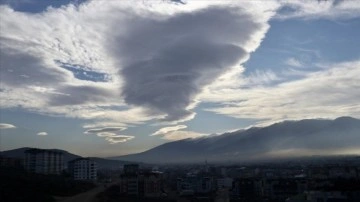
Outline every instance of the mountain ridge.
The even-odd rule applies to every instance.
[[[353,147],[360,148],[360,144],[355,142],[360,142],[360,120],[352,117],[340,117],[333,120],[323,119],[306,119],[294,121],[286,121],[275,123],[271,125],[263,127],[253,127],[245,130],[243,129],[236,131],[214,136],[180,140],[166,143],[140,153],[121,156],[110,157],[110,159],[117,159],[150,163],[203,162],[204,160],[221,161],[235,160],[242,161],[249,161],[276,157],[276,153],[287,152],[289,157],[296,155],[296,152],[310,153],[319,150],[332,152],[332,151],[344,149],[348,147]]]

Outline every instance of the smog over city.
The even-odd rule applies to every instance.
[[[211,0],[0,0],[0,175],[1,186],[0,201],[80,201],[101,202],[126,201],[360,201],[360,1],[354,0]]]

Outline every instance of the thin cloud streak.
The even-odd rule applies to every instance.
[[[4,123],[0,123],[0,129],[8,129],[15,128],[17,127],[11,124]]]
[[[98,128],[90,129],[84,132],[86,134],[93,133],[95,134],[105,132],[114,132],[121,131],[127,129],[124,127],[106,127],[102,128]]]

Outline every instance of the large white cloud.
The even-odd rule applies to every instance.
[[[156,119],[167,121],[182,121],[192,119],[195,113],[190,110],[197,104],[195,98],[203,88],[231,67],[245,61],[248,57],[248,53],[254,51],[259,45],[269,26],[267,22],[275,13],[278,4],[274,2],[268,3],[266,7],[246,2],[242,3],[217,1],[205,2],[190,1],[185,6],[163,1],[142,2],[116,1],[107,2],[97,1],[90,1],[77,6],[70,4],[57,9],[51,8],[36,14],[17,12],[7,6],[0,6],[1,14],[0,30],[1,70],[1,106],[7,108],[20,106],[25,109],[40,113],[61,115],[96,120],[102,125],[119,121],[122,113],[134,113],[119,124],[124,125]],[[100,82],[82,79],[64,67],[65,64],[85,74],[89,71],[107,75],[107,79]]]
[[[161,15],[156,18],[137,16],[127,27],[126,31],[120,26],[118,32],[114,26],[115,33],[121,33],[110,43],[114,56],[118,56],[118,64],[122,67],[119,71],[125,81],[122,90],[122,94],[127,104],[141,106],[151,109],[153,113],[166,114],[164,121],[175,121],[192,119],[193,115],[189,108],[194,102],[196,95],[202,91],[203,87],[209,84],[232,66],[240,64],[248,58],[248,53],[254,49],[253,44],[259,45],[261,40],[269,26],[266,21],[259,21],[250,13],[241,8],[227,7],[207,8],[170,16]]]

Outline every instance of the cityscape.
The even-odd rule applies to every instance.
[[[252,202],[360,202],[360,0],[0,0],[0,202]]]
[[[313,202],[324,201],[360,201],[360,156],[315,156],[304,158],[291,159],[274,162],[266,162],[235,164],[227,163],[222,164],[205,161],[197,164],[149,164],[119,161],[115,163],[110,167],[90,158],[75,157],[67,162],[64,161],[64,154],[60,151],[33,148],[24,150],[24,158],[6,157],[14,155],[15,150],[3,153],[0,159],[2,179],[14,181],[10,182],[4,181],[1,197],[2,201],[95,201],[103,202],[122,201],[198,201],[219,202],[242,201],[280,201],[301,202],[309,201]],[[20,192],[17,188],[23,183],[30,183],[28,190],[19,196],[15,195]],[[43,182],[54,189],[43,192],[37,189]],[[56,187],[51,183],[60,183],[72,184],[68,187]],[[36,187],[31,187],[31,183],[37,183]]]

